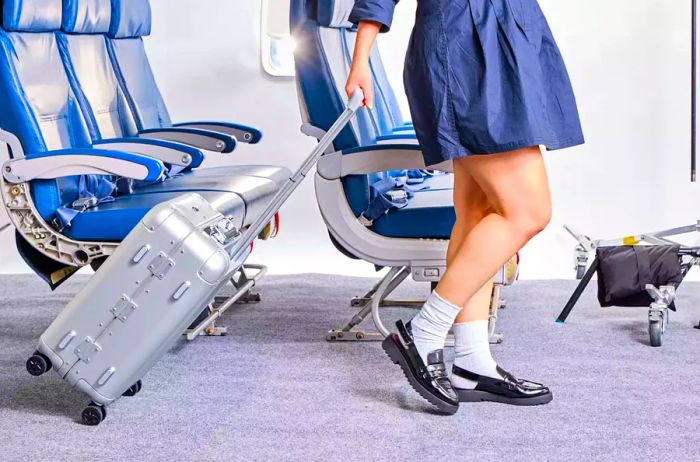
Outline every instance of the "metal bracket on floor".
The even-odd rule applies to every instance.
[[[395,300],[387,298],[411,275],[411,267],[392,267],[383,278],[364,296],[354,298],[351,302],[352,307],[360,308],[358,312],[344,328],[331,329],[326,335],[326,340],[330,342],[342,341],[347,342],[374,341],[381,341],[391,333],[384,324],[380,316],[380,309],[385,307],[420,309],[426,300]],[[491,300],[489,323],[490,340],[492,344],[501,344],[504,340],[503,335],[496,333],[496,323],[498,315],[498,310],[505,307],[504,301],[500,299],[500,285],[495,285]],[[369,331],[357,328],[371,313],[377,331]],[[447,337],[446,345],[451,347],[454,343],[453,335]]]
[[[263,265],[248,264],[243,266],[231,277],[230,281],[235,289],[234,295],[228,296],[216,296],[213,302],[209,304],[207,308],[209,313],[198,325],[185,331],[185,336],[189,342],[201,335],[212,336],[222,336],[227,334],[227,327],[223,326],[217,326],[216,322],[229,308],[235,304],[242,304],[257,303],[261,301],[260,294],[251,291],[257,282],[267,273],[267,267]],[[251,277],[247,271],[255,271]]]

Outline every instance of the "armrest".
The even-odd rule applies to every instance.
[[[191,146],[175,142],[141,138],[115,138],[117,139],[102,140],[93,144],[93,148],[121,151],[137,154],[154,158],[168,164],[186,167],[195,168],[201,165],[204,159],[204,155],[202,151]]]
[[[1,142],[7,145],[9,152],[9,158],[20,158],[24,156],[24,152],[21,143],[17,137],[12,133],[4,130],[0,128],[0,142]]]
[[[144,130],[139,133],[139,138],[173,141],[209,151],[227,153],[232,152],[236,146],[236,140],[233,136],[213,131],[200,129],[171,127],[169,128],[160,128]]]
[[[408,144],[399,144],[397,145],[376,145],[350,149],[326,155],[322,157],[317,166],[317,170],[320,176],[328,180],[339,179],[351,175],[360,175],[393,170],[414,169],[424,169],[428,168],[425,164],[420,146]],[[447,161],[430,167],[430,169],[448,172],[452,172],[452,161]]]
[[[7,161],[3,166],[3,175],[8,182],[13,184],[27,182],[37,179],[54,179],[67,176],[92,174],[111,175],[145,181],[157,181],[165,172],[165,167],[161,161],[148,157],[126,152],[95,149],[68,149],[29,154],[23,158]]]
[[[194,122],[187,122],[174,124],[173,127],[184,128],[189,128],[202,129],[226,134],[234,137],[241,142],[251,144],[256,144],[262,139],[262,132],[255,128],[239,124],[227,122],[211,121],[198,121]]]

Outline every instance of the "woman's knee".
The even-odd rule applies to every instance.
[[[526,242],[543,231],[547,227],[551,220],[552,216],[552,211],[551,202],[547,201],[540,201],[521,205],[507,211],[504,216],[515,228],[521,239]]]

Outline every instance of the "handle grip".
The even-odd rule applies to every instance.
[[[358,88],[354,92],[347,104],[346,108],[319,141],[317,145],[295,173],[289,179],[273,198],[265,210],[243,234],[233,241],[230,253],[232,260],[237,262],[243,259],[249,246],[271,220],[305,177],[309,171],[318,161],[339,134],[353,118],[362,106],[364,99],[364,93]]]
[[[353,93],[346,107],[355,113],[361,107],[364,101],[364,93],[361,88],[357,88]]]

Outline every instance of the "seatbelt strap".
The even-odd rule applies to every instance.
[[[359,217],[360,223],[367,227],[372,226],[376,220],[388,213],[389,211],[406,207],[414,196],[416,191],[427,189],[427,186],[418,187],[406,184],[406,177],[397,177],[389,176],[370,185],[370,201],[368,207]]]
[[[68,206],[59,207],[56,212],[56,216],[54,222],[54,226],[61,232],[70,225],[77,215],[86,210],[101,204],[115,201],[114,195],[116,188],[116,183],[112,181],[103,175],[81,175],[78,184],[78,199]]]

